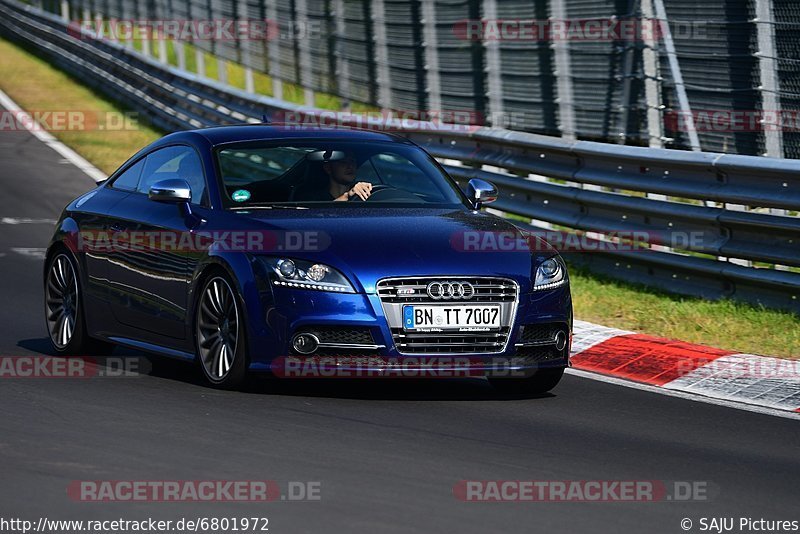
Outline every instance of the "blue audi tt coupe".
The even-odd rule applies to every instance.
[[[403,137],[367,130],[291,128],[261,124],[220,127],[170,134],[140,151],[95,189],[72,201],[62,213],[47,251],[44,274],[46,324],[54,349],[61,354],[83,355],[111,350],[115,344],[196,362],[209,383],[219,388],[237,388],[249,373],[264,372],[279,376],[487,376],[496,388],[537,394],[554,388],[569,363],[572,326],[572,307],[567,270],[558,252],[530,232],[480,208],[499,194],[491,183],[475,178],[461,189],[426,151]]]

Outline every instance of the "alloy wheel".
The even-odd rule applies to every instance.
[[[221,381],[227,376],[233,366],[237,348],[239,328],[238,310],[234,293],[226,280],[220,277],[213,277],[206,285],[202,295],[197,316],[197,335],[199,354],[206,373],[213,381]]]
[[[47,277],[46,292],[47,323],[50,336],[57,349],[65,349],[74,335],[78,314],[78,293],[77,278],[71,262],[65,254],[60,254],[53,260]]]

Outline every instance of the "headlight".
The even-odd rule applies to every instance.
[[[536,291],[556,288],[567,283],[567,274],[566,267],[562,259],[558,256],[554,256],[541,263],[537,269],[534,282],[533,290]]]
[[[272,283],[279,286],[336,292],[355,293],[353,287],[339,271],[329,266],[314,262],[285,258],[263,257],[259,258],[266,263],[270,272],[274,274]]]

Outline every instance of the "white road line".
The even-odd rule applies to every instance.
[[[25,224],[45,224],[52,225],[56,223],[56,219],[40,218],[24,218],[6,217],[2,217],[0,220],[0,224],[14,225]]]
[[[98,183],[108,177],[93,165],[66,145],[59,141],[48,132],[42,129],[29,127],[28,131],[38,139],[47,145]],[[24,119],[19,121],[26,125],[32,124],[33,122],[29,115],[23,110],[6,94],[0,90],[0,105],[7,110],[17,113]]]
[[[24,256],[33,258],[38,259],[44,259],[46,254],[46,249],[44,248],[13,247],[10,249],[14,252]]]
[[[688,400],[767,415],[796,420],[800,420],[800,413],[783,411],[754,405],[745,404],[709,397],[703,396],[701,391],[696,394],[692,394],[634,382],[622,379],[580,370],[573,368],[568,368],[565,373],[579,377],[658,394]]]

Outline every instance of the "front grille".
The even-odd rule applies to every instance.
[[[355,344],[374,345],[374,340],[372,334],[369,328],[363,327],[306,327],[297,332],[312,333],[319,339],[320,343],[341,344]]]
[[[419,278],[393,279],[380,280],[377,285],[377,293],[383,303],[418,303],[422,302],[439,303],[509,302],[513,302],[516,297],[516,285],[510,280],[499,278],[465,277],[423,277]],[[472,298],[464,300],[432,300],[427,293],[427,287],[430,282],[466,282],[474,286],[475,292]]]
[[[377,283],[377,292],[385,312],[396,349],[403,354],[484,354],[499,353],[503,351],[509,339],[511,325],[514,318],[518,287],[516,283],[509,279],[494,277],[462,276],[428,276],[418,277],[384,279]],[[402,327],[403,304],[425,304],[442,305],[473,304],[477,303],[498,303],[501,308],[501,328],[487,331],[455,331],[425,332],[405,331]],[[475,291],[470,299],[432,299],[427,292],[427,287],[431,282],[452,283],[470,283]]]
[[[508,337],[509,328],[505,327],[498,331],[490,332],[455,332],[451,333],[435,332],[418,333],[405,331],[401,328],[391,328],[395,345],[399,352],[413,354],[485,353],[493,353],[502,351]]]

